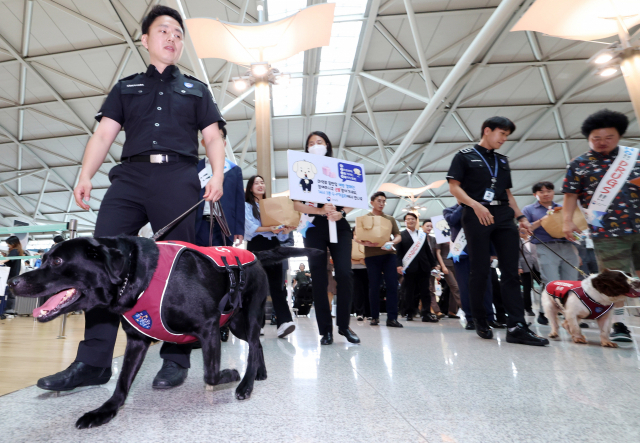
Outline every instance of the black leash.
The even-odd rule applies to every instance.
[[[230,236],[230,231],[223,211],[220,202],[216,201],[217,202],[209,202],[211,212],[210,223],[210,227],[209,246],[212,246],[213,220],[214,216],[221,228],[225,245],[226,247],[226,238]],[[158,241],[168,231],[181,221],[192,212],[197,209],[200,204],[206,200],[202,199],[195,205],[164,227],[157,231],[152,238],[154,241]]]

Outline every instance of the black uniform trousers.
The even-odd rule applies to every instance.
[[[532,310],[532,301],[531,292],[533,288],[533,280],[534,278],[540,281],[541,277],[538,271],[534,268],[529,272],[524,272],[520,275],[521,279],[523,294],[523,301],[525,310]]]
[[[404,275],[404,280],[406,303],[405,303],[407,315],[413,316],[419,304],[419,301],[422,301],[422,309],[421,316],[424,317],[430,314],[431,296],[429,286],[430,270],[424,270],[420,269],[415,272]]]
[[[360,268],[358,269],[352,269],[353,275],[354,298],[353,302],[356,314],[365,318],[370,317],[370,312],[368,272],[366,268]]]
[[[497,255],[501,272],[501,292],[504,308],[508,316],[507,321],[508,327],[513,327],[519,322],[525,325],[523,301],[520,290],[518,270],[519,246],[520,242],[517,228],[513,221],[514,211],[508,206],[487,206],[494,218],[494,223],[488,226],[483,226],[472,209],[468,207],[463,208],[462,224],[466,234],[467,242],[467,252],[469,256],[470,264],[469,292],[472,315],[474,319],[483,319],[488,317],[483,301],[490,269],[491,244],[493,244]]]
[[[312,227],[307,230],[304,242],[305,247],[318,249],[324,253],[317,257],[308,257],[312,280],[312,288],[316,317],[320,335],[324,335],[333,331],[331,312],[328,299],[327,248],[329,248],[334,266],[336,285],[337,304],[336,323],[340,329],[347,329],[349,326],[351,306],[353,294],[353,274],[351,268],[352,236],[351,230],[347,221],[343,218],[337,222],[338,243],[330,243],[328,221],[326,217],[315,216]]]
[[[272,302],[276,317],[278,328],[281,324],[293,321],[287,301],[287,293],[283,281],[284,268],[280,262],[270,266],[263,266],[268,278],[269,290],[271,296]],[[254,252],[262,251],[276,248],[280,246],[280,243],[276,237],[269,239],[259,234],[247,243],[247,250]]]
[[[102,202],[96,224],[95,237],[117,236],[122,234],[134,236],[149,221],[154,231],[159,230],[197,203],[200,189],[195,160],[194,163],[166,163],[162,164],[142,163],[123,163],[113,168],[109,175],[111,184]],[[85,338],[79,345],[76,360],[97,367],[111,367],[113,352],[121,317],[101,308],[95,308],[85,313]],[[162,240],[177,240],[195,243],[195,210],[165,235]],[[160,352],[162,358],[176,363],[185,368],[190,367],[189,356],[192,348],[191,344],[181,345],[165,342]]]

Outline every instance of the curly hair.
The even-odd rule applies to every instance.
[[[620,136],[623,136],[627,129],[629,121],[626,115],[620,112],[604,109],[602,110],[590,115],[583,123],[581,129],[582,134],[587,138],[588,138],[592,131],[605,128],[615,128]]]

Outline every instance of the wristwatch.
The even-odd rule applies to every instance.
[[[526,217],[525,215],[521,215],[517,217],[516,220],[519,221],[524,218],[526,218]]]
[[[346,213],[344,209],[340,211],[344,219],[345,218],[346,218],[347,213]]]

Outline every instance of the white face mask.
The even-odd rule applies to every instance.
[[[327,147],[324,145],[320,144],[316,144],[308,148],[309,153],[312,154],[316,155],[325,156],[327,152]]]

